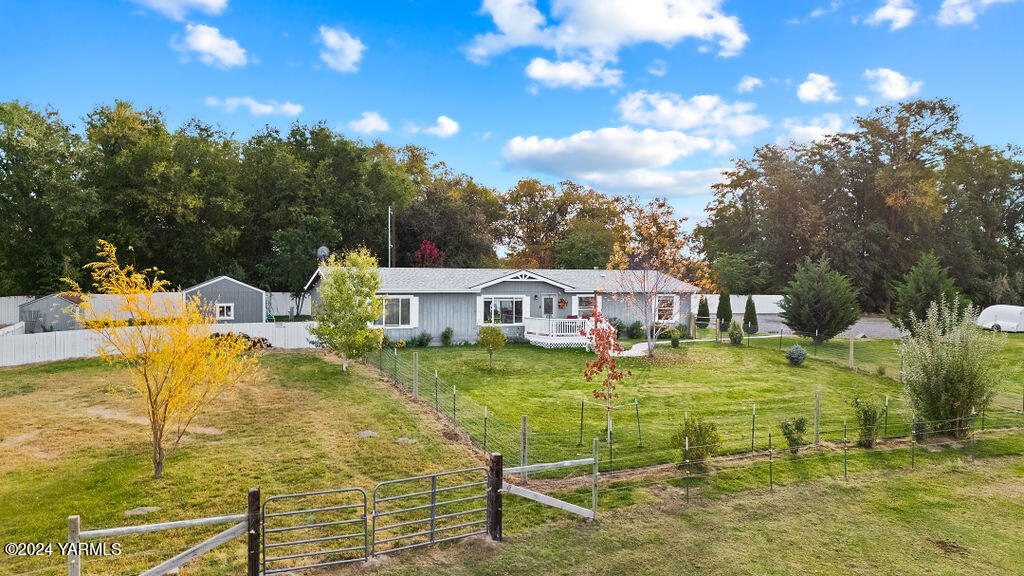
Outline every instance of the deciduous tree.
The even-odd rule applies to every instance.
[[[343,369],[347,371],[348,361],[380,348],[383,337],[383,329],[370,326],[383,315],[384,300],[376,295],[381,285],[377,260],[366,247],[346,251],[342,257],[332,254],[326,264],[326,272],[320,283],[320,301],[313,302],[313,316],[317,323],[309,329],[318,344],[328,348],[342,357]]]
[[[588,338],[595,357],[587,361],[583,374],[586,381],[590,382],[603,373],[604,377],[600,387],[593,390],[593,395],[596,399],[604,401],[606,406],[607,434],[607,440],[611,442],[612,425],[611,414],[613,399],[618,398],[617,385],[626,377],[632,374],[628,371],[623,372],[617,368],[616,356],[622,353],[623,349],[617,339],[617,329],[595,308],[591,313],[590,323],[586,323],[580,334]]]
[[[93,278],[96,295],[85,294],[74,280],[69,283],[82,300],[77,317],[79,324],[99,335],[102,359],[127,368],[129,375],[127,381],[149,422],[155,478],[162,477],[165,453],[178,444],[192,422],[202,411],[217,400],[222,392],[256,371],[257,353],[247,352],[245,339],[231,335],[210,337],[216,321],[213,311],[204,308],[198,297],[180,299],[164,293],[169,283],[160,278],[161,272],[153,268],[141,270],[119,263],[116,248],[101,239],[98,254],[102,260],[86,265]]]

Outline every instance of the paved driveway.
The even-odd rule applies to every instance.
[[[878,317],[862,317],[850,328],[839,336],[848,338],[851,332],[859,338],[862,334],[868,338],[891,339],[896,339],[900,337],[900,333],[887,319]],[[777,333],[781,328],[787,333],[791,332],[783,323],[781,318],[776,314],[758,314],[758,321],[760,332]]]

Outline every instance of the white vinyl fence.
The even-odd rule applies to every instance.
[[[99,355],[100,341],[96,334],[87,330],[70,330],[41,333],[8,335],[0,336],[0,366],[12,366],[77,358],[95,357]],[[263,337],[268,339],[273,347],[285,349],[312,348],[308,329],[311,323],[305,322],[291,322],[289,323],[254,323],[220,324],[213,327],[213,331],[224,333],[229,332],[246,334],[252,337]]]
[[[758,315],[765,314],[779,314],[781,310],[779,303],[782,299],[782,295],[752,295],[754,302],[756,311]],[[741,316],[745,308],[747,295],[730,295],[730,300],[731,308],[734,314]],[[713,317],[716,312],[720,296],[716,294],[705,294],[703,295],[707,300],[711,314]],[[692,310],[696,311],[699,304],[701,294],[696,294],[692,296]]]

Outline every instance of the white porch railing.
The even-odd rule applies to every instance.
[[[591,325],[591,320],[582,318],[570,319],[544,318],[537,318],[527,317],[525,320],[525,331],[528,336],[531,335],[544,336],[558,338],[584,338],[581,333],[583,330]]]

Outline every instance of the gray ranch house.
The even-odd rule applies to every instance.
[[[589,321],[590,312],[594,306],[607,317],[631,323],[640,319],[622,286],[628,285],[621,276],[632,271],[593,269],[467,269],[445,268],[380,268],[381,287],[378,294],[385,299],[384,315],[374,324],[382,327],[390,340],[408,340],[425,332],[431,334],[433,343],[440,343],[440,335],[447,328],[453,329],[453,342],[475,341],[478,330],[485,325],[499,325],[510,338],[521,339],[542,347],[583,347],[588,340],[579,334]],[[647,273],[658,275],[657,281],[646,285],[661,287],[651,305],[659,322],[673,324],[689,322],[691,295],[698,292],[697,288],[680,280],[654,272]],[[330,268],[320,267],[305,286],[315,304],[321,300],[318,291],[319,281],[330,273]]]
[[[268,296],[265,291],[228,276],[219,276],[183,290],[184,298],[198,297],[202,305],[216,316],[217,323],[260,323],[266,321]]]

